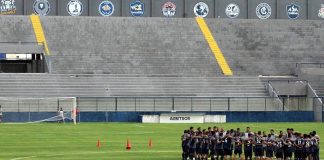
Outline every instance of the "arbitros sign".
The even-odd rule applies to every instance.
[[[184,121],[188,120],[186,121],[190,120],[190,117],[186,116],[188,117],[170,117],[170,121],[174,121],[172,120],[177,121],[181,121],[184,120]]]
[[[160,123],[204,123],[204,115],[198,115],[182,114],[173,114],[175,115],[169,114],[161,114],[160,117]]]

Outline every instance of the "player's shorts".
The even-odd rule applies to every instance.
[[[255,148],[255,155],[256,157],[260,157],[263,156],[263,149],[261,148]]]
[[[276,158],[283,158],[284,157],[283,152],[277,152],[276,154]]]
[[[210,149],[210,155],[214,155],[216,152],[214,148],[210,148],[209,151]]]
[[[203,148],[202,150],[202,154],[209,154],[209,149],[207,148]]]
[[[303,154],[302,150],[295,150],[295,158],[299,158],[299,159],[303,158]]]
[[[266,153],[266,157],[271,158],[273,157],[273,151],[271,150],[267,150]]]
[[[216,154],[220,156],[223,156],[224,154],[224,153],[223,149],[216,149]]]
[[[284,155],[284,157],[292,157],[292,152],[285,152]]]
[[[189,154],[195,154],[196,152],[196,148],[190,148],[189,150]]]
[[[242,153],[242,149],[235,149],[234,152],[235,155],[239,154],[240,156]]]
[[[314,148],[314,150],[312,154],[313,157],[317,157],[319,153],[319,148]]]
[[[202,148],[200,147],[199,146],[196,150],[197,155],[198,154],[202,154]]]
[[[230,149],[224,149],[224,155],[226,155],[231,156],[232,154],[232,150]]]
[[[252,158],[252,150],[244,150],[244,153],[245,157],[249,157]]]

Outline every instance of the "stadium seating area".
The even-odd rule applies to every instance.
[[[4,73],[0,74],[1,97],[91,97],[150,96],[161,97],[165,96],[212,97],[270,97],[267,86],[267,79],[260,79],[259,75],[270,76],[270,80],[276,80],[276,76],[284,76],[288,80],[310,80],[313,76],[302,74],[298,71],[297,63],[318,63],[324,60],[323,50],[324,24],[320,21],[301,21],[269,20],[265,21],[255,20],[206,19],[206,22],[233,72],[233,76],[224,76],[206,40],[194,18],[175,18],[171,19],[159,18],[132,18],[112,17],[108,18],[98,17],[40,17],[51,55],[46,55],[48,73],[27,74],[20,74]],[[35,36],[29,17],[23,16],[0,16],[0,42],[4,43],[13,42],[36,42]],[[323,86],[318,79],[310,82],[314,83],[314,89],[321,93]],[[10,45],[5,46],[10,50]],[[95,109],[85,108],[90,111]]]

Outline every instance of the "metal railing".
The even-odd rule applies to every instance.
[[[100,97],[92,98],[94,97],[85,98],[87,97],[77,98],[77,102],[78,108],[82,111],[103,111],[116,112],[120,111],[143,112],[168,112],[173,111],[188,112],[201,111],[205,112],[226,111],[296,111],[312,111],[313,109],[312,103],[313,99],[304,97],[288,98],[282,98],[283,102],[289,99],[289,103],[278,103],[278,98],[266,97]]]
[[[278,104],[277,104],[279,107],[282,106],[284,110],[284,104],[282,100],[282,99],[278,93],[272,85],[270,81],[268,81],[267,89],[269,93],[270,97],[272,97],[276,99]]]
[[[324,63],[318,62],[302,62],[300,63],[296,63],[296,68],[299,69],[301,67],[310,66],[318,68],[323,68],[324,67]]]
[[[123,111],[132,112],[169,112],[173,111],[182,112],[201,112],[234,111],[248,112],[251,111],[313,111],[316,103],[316,99],[323,99],[323,97],[294,97],[290,98],[284,97],[282,98],[283,104],[278,105],[277,98],[267,97],[80,97],[76,99],[77,106],[81,112],[119,112]],[[70,110],[73,103],[72,99],[60,98],[41,98],[37,99],[13,98],[0,98],[0,104],[2,107],[4,112],[56,112],[58,107],[63,107],[66,111]]]

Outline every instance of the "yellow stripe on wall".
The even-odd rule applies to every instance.
[[[43,30],[42,25],[40,19],[41,18],[37,15],[30,15],[30,19],[34,30],[35,35],[38,45],[44,45],[45,49],[45,53],[48,55],[50,55],[50,54],[46,40]]]
[[[213,53],[215,57],[217,62],[221,68],[222,71],[224,75],[233,75],[232,71],[229,66],[223,54],[213,36],[210,31],[210,30],[205,21],[202,17],[196,17],[196,21],[200,28],[205,38],[209,45],[209,46]]]

